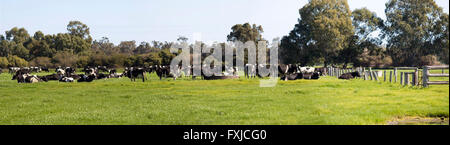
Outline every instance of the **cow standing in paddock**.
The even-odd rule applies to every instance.
[[[168,70],[164,67],[166,66],[157,66],[155,70],[157,75],[160,79],[161,81],[162,79],[163,75],[164,76],[167,71]]]
[[[131,81],[136,81],[136,78],[142,77],[142,81],[145,82],[145,69],[143,68],[136,68],[132,67],[130,68],[126,68],[126,69],[125,73],[128,78],[130,78]]]
[[[285,65],[287,64],[279,64],[278,67],[279,74],[280,78],[285,78],[285,81],[287,81],[289,77],[286,75],[295,74],[293,73],[298,73],[299,69],[298,71],[298,67],[297,65],[289,64]]]
[[[156,69],[156,72],[158,76],[160,79],[161,81],[162,79],[162,77],[167,78],[172,77],[175,81],[177,78],[177,77],[181,75],[181,66],[177,65],[175,66],[179,69],[177,69],[173,72],[171,72],[170,67],[171,66],[161,66]]]
[[[361,77],[359,73],[359,72],[356,71],[356,72],[341,74],[343,75],[339,76],[339,79],[347,79],[345,80],[353,79],[357,77]]]

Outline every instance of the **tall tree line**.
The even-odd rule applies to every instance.
[[[15,27],[5,32],[5,35],[0,35],[0,68],[15,66],[45,66],[49,67],[64,66],[83,67],[87,65],[94,66],[107,66],[114,67],[133,66],[156,65],[167,65],[175,55],[168,51],[172,43],[155,41],[150,42],[142,42],[138,45],[133,41],[122,41],[119,45],[114,45],[107,37],[103,37],[99,40],[92,40],[89,27],[85,24],[79,21],[70,21],[67,27],[67,33],[49,34],[45,35],[42,31],[38,31],[31,37],[25,28],[19,28]]]
[[[449,63],[448,18],[448,14],[443,12],[442,8],[438,7],[433,0],[426,0],[422,1],[414,0],[391,0],[386,3],[386,8],[385,12],[387,17],[385,21],[366,8],[357,9],[350,11],[346,0],[309,0],[311,1],[299,10],[300,18],[292,31],[281,39],[280,56],[282,63],[294,63],[304,65],[315,65],[319,64],[330,65],[341,65],[346,68],[350,63],[354,66],[415,66],[430,65],[440,63]]]

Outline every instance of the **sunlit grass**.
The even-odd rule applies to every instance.
[[[211,81],[187,78],[182,78],[175,81],[171,79],[164,79],[160,81],[154,74],[144,83],[139,81],[131,82],[128,78],[99,80],[89,83],[67,83],[53,82],[30,84],[20,84],[11,80],[11,75],[4,73],[0,75],[0,124],[201,124],[306,124],[385,124],[390,120],[403,116],[442,117],[449,117],[449,85],[433,86],[428,88],[412,87],[403,87],[398,84],[360,80],[341,80],[331,77],[324,77],[318,80],[279,81],[276,87],[270,88],[260,88],[258,79],[217,80]]]

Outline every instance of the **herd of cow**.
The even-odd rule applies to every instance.
[[[31,73],[44,71],[49,73],[49,69],[45,67],[9,67],[9,73],[13,74],[12,80],[16,80],[20,83],[31,83],[52,81],[67,82],[92,82],[93,80],[115,78],[128,77],[132,81],[136,81],[136,79],[142,79],[143,83],[148,78],[144,77],[146,73],[156,73],[160,80],[163,78],[173,78],[174,80],[182,74],[191,74],[193,79],[197,76],[192,74],[194,67],[190,66],[186,68],[179,66],[178,72],[170,72],[170,66],[153,65],[155,66],[143,67],[126,67],[122,73],[118,73],[116,69],[103,66],[92,67],[88,66],[84,67],[83,74],[77,74],[75,68],[69,67],[55,67],[55,73],[43,76],[33,75]],[[327,73],[327,68],[301,67],[299,65],[287,64],[289,65],[282,64],[278,64],[278,74],[281,80],[290,80],[305,79],[316,80]],[[245,78],[252,78],[261,77],[258,72],[261,67],[266,67],[268,66],[247,64],[244,69]],[[342,74],[338,79],[352,79],[360,76],[359,72],[354,72]],[[232,68],[223,67],[225,68],[221,69],[227,71],[221,75],[230,75],[237,76],[238,69],[236,67]],[[201,72],[201,79],[210,80],[214,78],[214,73],[210,73],[213,75],[205,75],[205,70]],[[1,68],[0,73],[2,73]]]

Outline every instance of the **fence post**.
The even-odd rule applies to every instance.
[[[391,70],[390,73],[389,82],[392,83],[392,79],[393,75],[392,77],[393,73]]]
[[[384,82],[386,82],[387,78],[386,79],[387,72],[388,71],[384,70]]]
[[[327,71],[328,76],[332,76],[332,67],[330,65],[329,68]]]
[[[418,80],[419,74],[419,70],[420,69],[416,68],[414,73],[413,80],[414,80],[413,83],[414,83],[413,86],[417,86],[420,84],[418,82],[419,78]]]
[[[404,72],[399,73],[401,74],[400,77],[400,84],[403,85],[403,76]]]
[[[423,87],[428,87],[428,75],[429,73],[428,68],[429,67],[425,66],[423,67],[423,71],[422,75],[423,73],[422,77],[424,78],[422,78],[423,82]]]
[[[414,86],[416,85],[416,73],[414,73],[416,72],[412,73],[412,80],[411,85]]]
[[[378,78],[378,72],[377,71],[373,71],[373,73],[375,81],[376,81],[380,80]]]
[[[394,76],[395,78],[394,83],[398,82],[397,81],[397,68],[394,68]]]
[[[365,70],[363,74],[364,76],[364,80],[367,80],[367,72]]]
[[[373,68],[369,67],[369,71],[370,79],[373,80],[373,74],[372,69]]]
[[[404,86],[408,86],[409,82],[409,77],[408,73],[404,73],[405,77],[404,75],[404,80],[405,82],[404,81]]]

